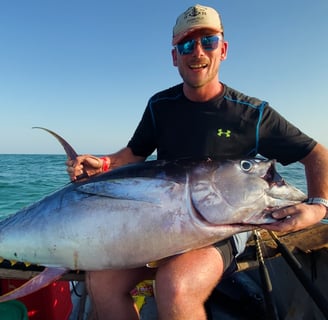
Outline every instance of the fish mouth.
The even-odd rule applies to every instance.
[[[266,173],[262,178],[263,179],[268,183],[270,188],[275,186],[280,187],[286,185],[286,183],[285,181],[276,170],[276,162],[274,159],[271,164]]]
[[[265,175],[261,178],[266,181],[269,187],[266,191],[267,195],[272,198],[277,200],[275,205],[268,207],[267,211],[272,213],[273,211],[277,210],[282,207],[284,207],[298,203],[304,201],[307,197],[302,191],[291,185],[286,182],[276,170],[276,162],[277,161],[273,160]]]

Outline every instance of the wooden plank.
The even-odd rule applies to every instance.
[[[278,236],[281,242],[285,244],[289,250],[295,254],[307,254],[313,251],[328,250],[328,224],[317,224],[317,225],[292,233],[277,233]],[[240,271],[246,270],[250,268],[258,267],[258,264],[256,256],[255,240],[249,239],[248,243],[245,251],[238,260],[238,267]],[[274,241],[266,230],[261,230],[260,233],[262,239],[261,244],[262,253],[264,258],[271,259],[280,256],[276,243]]]
[[[0,279],[11,279],[28,280],[34,277],[40,273],[43,269],[37,266],[30,266],[27,268],[25,270],[14,265],[15,266],[9,267],[7,266],[2,268],[0,263]],[[62,276],[60,280],[67,281],[84,281],[85,277],[85,272],[83,271],[77,272],[79,271],[70,271]]]

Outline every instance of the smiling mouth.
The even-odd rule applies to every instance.
[[[203,63],[201,64],[193,64],[189,65],[190,69],[202,69],[207,67],[207,64]]]

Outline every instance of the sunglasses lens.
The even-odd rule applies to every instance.
[[[195,40],[190,40],[188,41],[177,45],[178,50],[180,54],[180,55],[184,55],[192,53],[193,49],[194,51],[195,44]]]
[[[201,38],[201,43],[204,50],[208,51],[215,50],[218,46],[219,41],[219,37],[215,36],[209,36]]]

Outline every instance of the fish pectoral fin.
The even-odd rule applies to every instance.
[[[21,286],[1,296],[0,297],[0,302],[5,302],[5,301],[17,299],[32,293],[36,291],[45,287],[54,281],[58,280],[62,275],[69,270],[65,268],[45,268],[42,272],[25,283]]]
[[[163,179],[151,178],[135,177],[133,178],[122,178],[103,180],[105,181],[88,182],[76,188],[79,192],[116,199],[125,200],[132,200],[153,203],[158,203],[167,201],[171,201],[172,194],[177,194],[183,186],[173,181],[168,181]],[[161,197],[158,196],[160,191]]]

